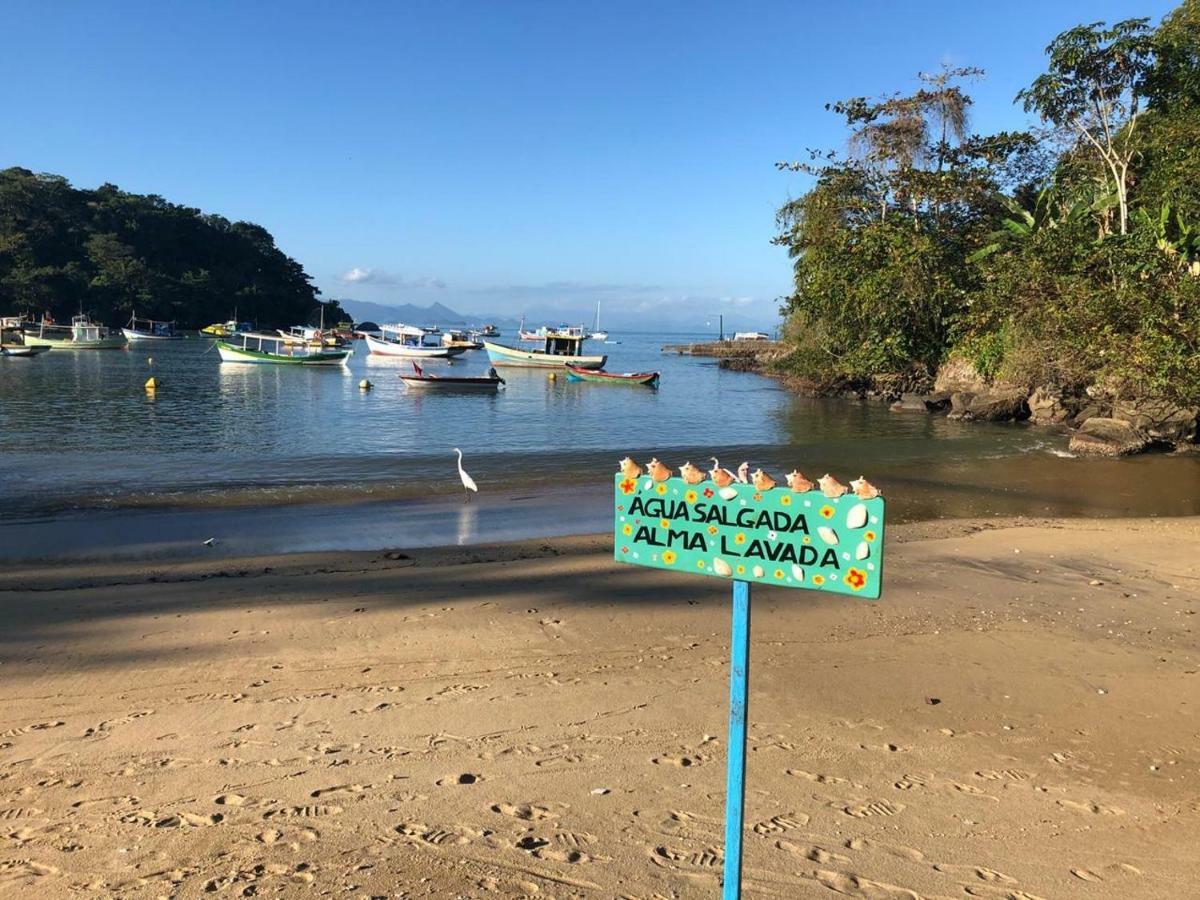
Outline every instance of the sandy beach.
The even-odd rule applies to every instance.
[[[227,896],[712,898],[720,881],[728,664],[727,584],[616,564],[604,536],[486,547],[285,556],[236,560],[11,567],[0,575],[0,895],[26,898]],[[884,597],[876,603],[756,587],[753,613],[745,897],[1180,898],[1200,896],[1200,650],[1200,519],[1075,520],[925,522],[892,529]]]

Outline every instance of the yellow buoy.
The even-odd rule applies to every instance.
[[[144,386],[146,390],[151,391],[155,390],[159,385],[157,378],[151,377],[146,381]]]
[[[360,389],[366,391],[371,389],[373,385],[369,380],[364,378],[359,383]]]
[[[557,373],[551,372],[548,376],[548,380],[555,381],[557,378]]]

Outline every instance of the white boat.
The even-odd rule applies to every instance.
[[[381,338],[374,337],[369,334],[363,335],[370,353],[386,356],[410,358],[440,358],[451,359],[465,353],[467,348],[442,346],[439,336],[429,334],[422,328],[400,324],[380,326]]]
[[[249,332],[239,332],[226,339],[218,339],[215,343],[222,362],[235,363],[295,365],[345,366],[353,350],[317,348],[301,345],[289,344],[282,336]]]
[[[73,317],[70,326],[60,325],[45,319],[31,326],[26,326],[24,334],[25,343],[45,345],[58,349],[78,350],[93,349],[124,349],[128,342],[123,334],[114,333],[104,326],[92,323],[87,315],[80,314]]]
[[[2,317],[0,321],[0,357],[30,358],[49,351],[52,347],[42,344],[30,344],[25,342],[22,332],[25,322],[23,317]]]
[[[563,332],[551,330],[545,334],[543,348],[539,350],[524,350],[484,341],[484,346],[493,365],[504,366],[562,369],[566,364],[585,369],[602,369],[607,361],[607,355],[583,355],[582,346],[586,339],[581,329],[569,329]]]
[[[450,347],[459,347],[469,350],[481,349],[483,345],[481,341],[471,331],[453,330],[448,330],[441,334],[441,342],[443,346]]]
[[[173,322],[161,321],[138,317],[134,311],[127,326],[122,328],[122,332],[127,340],[131,342],[154,342],[182,340],[184,336],[175,331]]]
[[[770,339],[768,334],[764,332],[759,332],[736,332],[733,338],[734,341],[767,341]]]
[[[588,338],[604,342],[608,340],[608,332],[600,330],[600,303],[597,302],[596,312],[593,325],[593,328]]]

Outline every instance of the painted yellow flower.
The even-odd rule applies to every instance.
[[[662,483],[658,483],[655,488],[656,492],[660,495],[665,495],[667,492],[667,486]]]
[[[823,575],[814,575],[812,579],[812,583],[816,586],[820,586],[825,583],[825,579]]]
[[[736,572],[740,575],[745,573],[745,566],[740,564],[736,568]]]
[[[845,578],[845,583],[856,591],[860,590],[865,584],[867,579],[867,573],[854,567],[849,569]]]
[[[874,541],[876,538],[876,532],[869,530],[864,533],[864,539],[868,542]]]
[[[784,494],[780,499],[781,504],[785,506],[790,506],[792,502],[792,499],[790,495]]]
[[[704,560],[697,560],[696,565],[698,569],[704,569],[706,565]]]
[[[670,523],[668,519],[662,518],[659,522],[659,527],[665,529],[669,528]]]
[[[746,537],[744,533],[738,532],[734,538],[735,544],[741,545],[745,543]]]
[[[677,554],[673,551],[667,550],[669,551],[664,551],[661,558],[664,564],[669,565],[673,565],[677,559]]]
[[[762,497],[762,496],[761,492],[755,492],[753,495],[753,499],[756,501],[761,501]]]
[[[821,516],[827,519],[831,518],[834,515],[835,511],[833,507],[829,505],[824,505],[819,511]]]
[[[784,576],[784,571],[781,569],[776,569],[774,572],[774,577],[777,579],[782,579]]]
[[[709,534],[715,536],[718,532],[718,528],[714,525],[710,525],[707,530]]]
[[[630,536],[632,533],[632,526],[629,524],[625,524],[622,528],[622,533],[626,536]]]
[[[697,492],[694,490],[690,490],[685,493],[684,498],[687,503],[692,504],[696,503],[697,497]]]
[[[811,543],[811,539],[809,536],[805,535],[802,539],[802,543],[805,544],[809,544]]]

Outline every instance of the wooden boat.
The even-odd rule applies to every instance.
[[[27,344],[23,338],[22,329],[25,323],[23,317],[2,317],[0,321],[0,357],[31,358],[49,351],[52,347],[42,344]]]
[[[560,369],[564,365],[571,365],[586,369],[602,369],[608,357],[604,355],[585,355],[581,352],[585,337],[580,329],[571,328],[565,331],[548,331],[543,338],[544,346],[539,350],[524,350],[484,341],[484,346],[493,365]]]
[[[173,322],[160,321],[137,317],[134,311],[127,326],[121,329],[128,342],[153,342],[182,340],[184,336],[175,331]]]
[[[70,326],[58,325],[51,321],[44,320],[31,326],[26,325],[24,335],[25,343],[44,345],[57,349],[75,350],[124,349],[128,342],[123,334],[111,332],[108,328],[91,322],[87,315],[81,314],[73,317]]]
[[[400,374],[399,376],[406,386],[413,389],[448,391],[495,391],[505,382],[492,367],[486,376],[443,376],[426,374],[414,361],[413,366],[415,375]]]
[[[498,337],[502,334],[495,324],[487,324],[478,333],[485,338]]]
[[[459,347],[470,350],[481,349],[483,345],[481,341],[476,339],[469,333],[465,331],[455,330],[448,330],[441,335],[441,341],[443,346],[450,347]]]
[[[345,366],[352,351],[344,349],[328,349],[289,345],[281,336],[248,332],[240,332],[227,339],[217,339],[216,344],[222,362],[236,363],[323,366]]]
[[[430,335],[422,328],[400,324],[379,326],[382,337],[374,337],[369,334],[363,334],[370,353],[386,356],[413,358],[438,358],[451,359],[460,355],[466,351],[466,347],[442,347],[440,338]]]
[[[249,332],[253,331],[253,327],[252,323],[246,322],[240,322],[234,319],[221,323],[215,323],[205,327],[200,330],[202,334],[213,337],[222,338],[230,337],[236,333],[241,332]]]
[[[626,373],[614,373],[605,371],[582,368],[577,366],[567,365],[569,381],[583,381],[604,384],[639,385],[658,387],[660,372]]]

